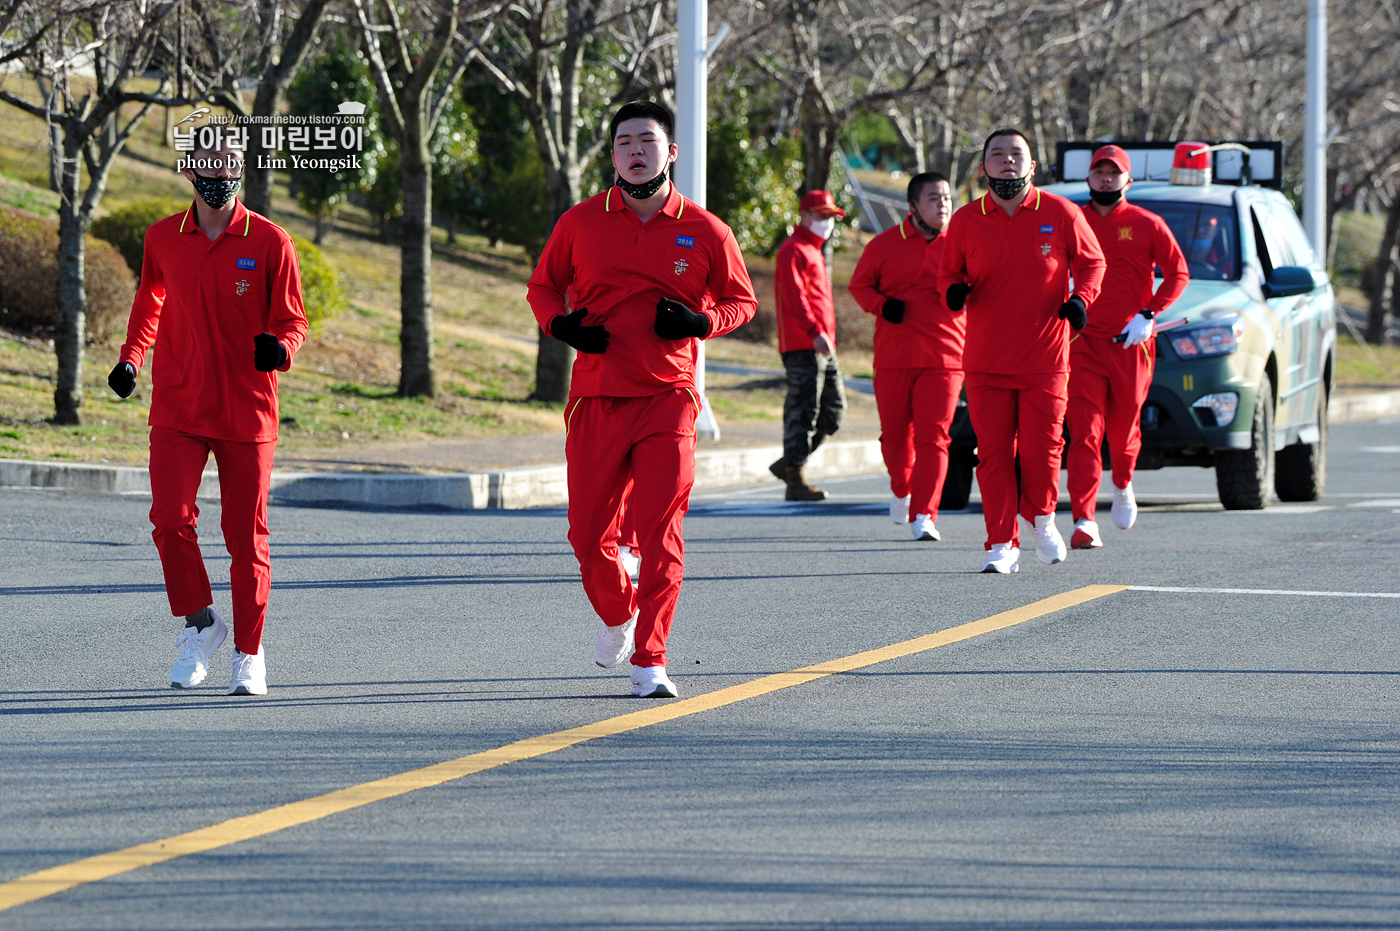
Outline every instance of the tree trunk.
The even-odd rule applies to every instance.
[[[813,190],[824,190],[828,185],[841,122],[832,117],[817,98],[819,91],[810,83],[803,96],[802,135],[804,154],[804,173],[803,186],[799,196]]]
[[[434,396],[432,295],[431,282],[431,177],[427,119],[428,95],[425,91],[417,100],[405,101],[403,138],[401,142],[401,177],[403,192],[403,212],[401,222],[401,376],[398,394],[403,397]]]
[[[59,273],[56,285],[56,296],[59,318],[55,339],[57,378],[54,422],[63,425],[79,425],[82,402],[82,374],[85,344],[85,319],[86,315],[84,234],[86,225],[79,196],[79,163],[81,146],[65,134],[63,170],[60,179],[62,199],[59,215]]]
[[[1397,192],[1390,205],[1384,234],[1376,257],[1366,338],[1369,343],[1400,342],[1400,329],[1396,325],[1396,302],[1397,278],[1400,274],[1400,192]]]
[[[310,0],[303,9],[281,53],[280,60],[269,66],[261,77],[252,110],[253,117],[270,117],[278,112],[284,91],[293,79],[312,46],[318,26],[324,15],[329,0]],[[243,203],[248,209],[265,216],[270,213],[274,174],[272,167],[258,167],[259,157],[269,154],[260,141],[263,123],[256,120],[250,124],[243,189]]]
[[[260,162],[269,156],[269,152],[262,144],[262,124],[256,120],[249,127],[243,185],[241,192],[246,209],[265,216],[270,214],[274,174],[272,167],[260,167]],[[254,117],[274,115],[278,110],[283,90],[273,81],[265,78],[259,85],[252,112]]]

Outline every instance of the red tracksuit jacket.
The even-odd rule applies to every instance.
[[[825,240],[800,225],[778,249],[775,266],[775,296],[779,351],[784,352],[813,349],[813,338],[820,333],[835,347],[835,322],[834,303],[822,249]]]
[[[962,282],[972,287],[965,306],[967,330],[963,367],[969,373],[1004,374],[1048,374],[1068,372],[1068,323],[1059,319],[1057,310],[1069,298],[1071,274],[1075,292],[1091,306],[1099,294],[1106,264],[1102,251],[1079,206],[1066,199],[1029,185],[1027,196],[1010,217],[987,194],[957,210],[948,224],[938,280],[938,292],[944,295],[952,284]]]
[[[665,206],[645,225],[624,202],[616,186],[572,207],[557,222],[528,285],[528,300],[541,327],[547,332],[553,319],[572,310],[587,309],[584,325],[606,325],[611,338],[605,354],[578,354],[573,368],[570,397],[642,397],[695,386],[696,345],[693,340],[665,341],[654,331],[657,299],[667,296],[711,318],[710,338],[725,334],[751,319],[757,306],[751,280],[731,230],[721,220],[680,195],[673,185]]]
[[[876,368],[924,368],[960,371],[966,331],[966,315],[950,311],[937,289],[937,274],[946,236],[942,234],[927,242],[908,216],[898,226],[881,232],[865,247],[850,281],[849,292],[865,311],[875,315],[874,364]],[[886,299],[903,299],[907,308],[900,324],[893,324],[884,319],[880,311]]]
[[[1130,319],[1144,309],[1161,312],[1178,299],[1189,282],[1188,265],[1166,222],[1156,214],[1122,200],[1105,216],[1100,216],[1091,204],[1083,205],[1082,212],[1104,253],[1107,264],[1100,295],[1090,308],[1085,334],[1111,337],[1120,334]],[[1163,269],[1163,284],[1153,293],[1154,267]]]
[[[268,442],[277,440],[279,419],[276,372],[258,372],[254,364],[254,336],[264,332],[275,334],[288,351],[287,370],[306,337],[308,327],[302,299],[299,265],[292,239],[283,229],[236,201],[233,217],[227,229],[212,243],[196,223],[194,207],[153,224],[146,233],[142,272],[120,358],[140,370],[153,343],[156,349],[150,380],[152,391],[149,425],[167,427],[197,436],[241,442]]]

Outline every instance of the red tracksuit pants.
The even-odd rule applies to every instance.
[[[618,543],[619,547],[626,547],[633,551],[634,555],[638,553],[639,547],[633,509],[627,504],[632,491],[632,485],[630,481],[624,492],[620,520],[620,529]]]
[[[270,561],[267,501],[276,442],[238,442],[200,437],[157,425],[150,430],[150,460],[153,537],[160,557],[171,611],[174,616],[190,615],[212,604],[212,592],[197,536],[198,507],[195,498],[211,451],[218,465],[221,499],[221,528],[231,560],[230,575],[235,646],[245,655],[258,653],[270,590]]]
[[[1074,519],[1094,519],[1102,470],[1101,447],[1106,436],[1110,452],[1113,484],[1121,489],[1131,481],[1141,445],[1140,414],[1152,381],[1154,365],[1154,340],[1129,348],[1113,343],[1111,338],[1080,334],[1070,345],[1071,370],[1067,422],[1070,438],[1067,451],[1068,485]]]
[[[970,373],[966,375],[969,415],[977,437],[977,478],[988,536],[985,547],[1010,542],[1019,546],[1018,505],[1020,514],[1032,523],[1036,517],[1055,513],[1063,444],[1062,430],[1067,402],[1067,373],[1012,375]],[[1018,491],[1016,462],[1019,452],[1021,471]]]
[[[571,399],[566,409],[569,500],[569,540],[579,561],[585,592],[598,615],[609,627],[626,623],[635,612],[638,616],[632,665],[643,667],[666,665],[666,644],[682,583],[684,560],[682,525],[694,481],[695,423],[699,405],[691,391],[679,389],[648,397],[588,397]],[[641,558],[639,580],[635,588],[620,562],[617,550],[624,498],[635,527]]]
[[[899,498],[910,496],[909,519],[922,514],[936,520],[947,468],[951,426],[963,380],[963,372],[928,368],[875,368],[874,389],[881,429],[880,444],[893,495]]]

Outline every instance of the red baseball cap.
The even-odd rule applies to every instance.
[[[1131,175],[1131,162],[1128,153],[1119,146],[1110,144],[1101,147],[1094,152],[1091,158],[1091,168],[1103,161],[1108,161],[1117,167],[1122,173]]]
[[[805,212],[810,212],[824,217],[829,216],[846,217],[846,212],[835,205],[832,194],[824,190],[811,190],[803,197],[800,204],[800,209]]]

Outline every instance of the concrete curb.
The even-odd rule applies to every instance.
[[[547,507],[567,505],[567,472],[563,464],[538,467],[441,475],[273,472],[271,498],[276,501],[307,505],[336,505],[463,510]],[[150,495],[149,473],[145,468],[0,459],[0,487],[40,487]],[[783,454],[780,445],[699,452],[696,456],[696,490],[773,481],[768,465]],[[806,474],[814,478],[881,473],[885,470],[877,440],[827,442],[810,458]],[[1337,423],[1358,422],[1400,415],[1400,391],[1332,398],[1328,418]],[[219,492],[217,471],[205,471],[198,496],[217,499]]]
[[[464,510],[547,507],[567,505],[567,471],[563,464],[496,471],[437,475],[273,472],[271,483],[271,500],[306,505],[337,505]],[[62,488],[122,494],[150,494],[149,474],[145,468],[0,459],[0,486]],[[783,454],[780,446],[769,446],[699,452],[696,456],[696,489],[775,481],[767,467]],[[810,458],[807,472],[812,478],[877,473],[884,469],[877,440],[826,443]],[[218,498],[218,471],[205,471],[198,493],[200,497]]]
[[[1367,421],[1400,415],[1400,390],[1373,394],[1336,397],[1330,399],[1328,407],[1328,417],[1331,422],[1343,423]]]

